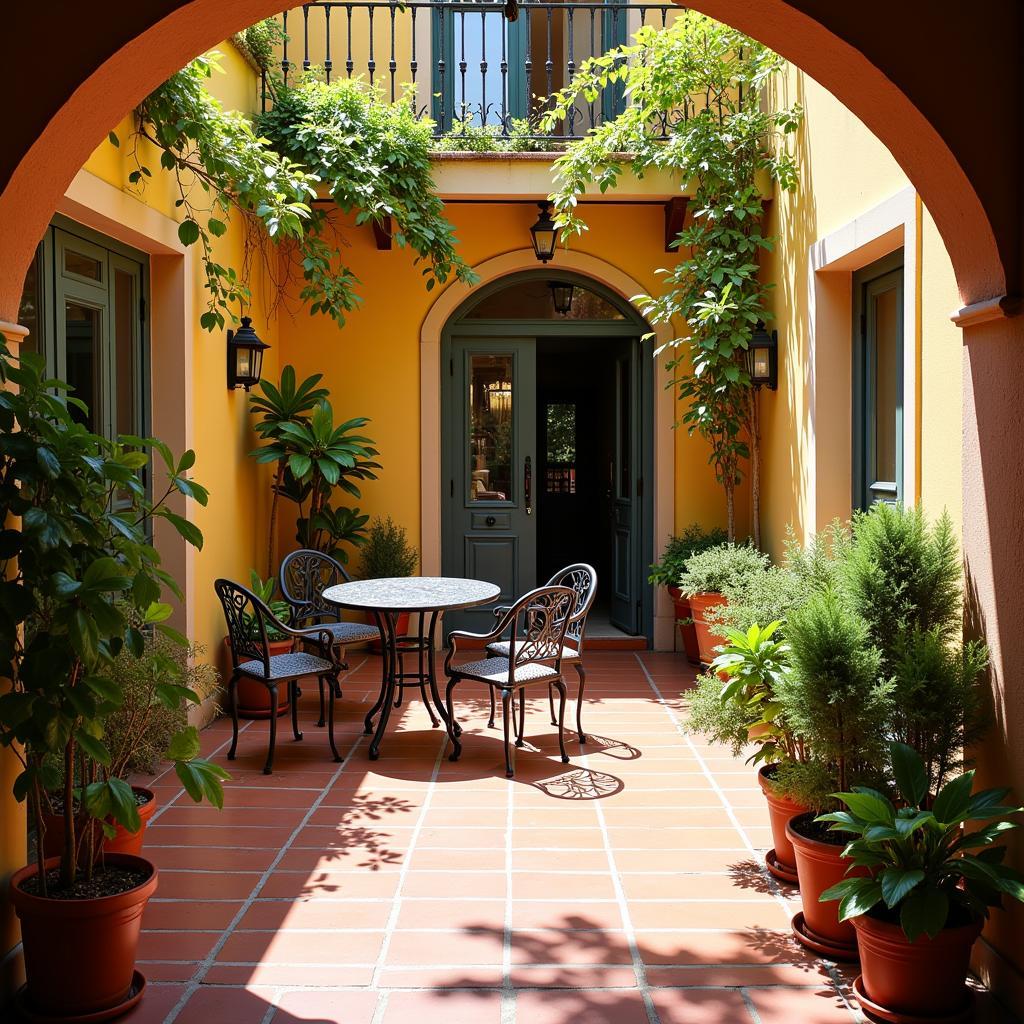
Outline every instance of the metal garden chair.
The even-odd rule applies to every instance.
[[[298,724],[298,680],[308,677],[318,678],[322,707],[325,681],[329,692],[327,724],[329,744],[335,762],[341,761],[334,739],[334,705],[340,667],[334,653],[334,638],[328,629],[296,629],[282,623],[258,597],[240,584],[222,578],[216,580],[214,585],[225,615],[233,669],[228,684],[228,698],[232,719],[232,741],[227,760],[234,760],[238,738],[238,710],[237,691],[239,679],[244,676],[263,684],[270,692],[270,725],[269,748],[263,772],[271,775],[275,751],[279,684],[286,683],[289,692],[293,733],[295,740],[303,739]],[[268,625],[284,634],[297,638],[316,647],[319,653],[297,652],[270,656],[267,638]]]
[[[587,618],[595,599],[597,591],[597,573],[593,567],[585,563],[576,563],[562,569],[551,577],[546,586],[566,586],[571,588],[575,595],[575,605],[568,621],[563,649],[561,653],[562,663],[572,665],[579,678],[576,721],[579,741],[584,744],[587,739],[582,726],[582,711],[586,681],[586,674],[583,662],[583,650]],[[487,644],[487,656],[509,657],[509,640],[502,640]],[[553,689],[552,685],[548,690],[551,725],[556,725]],[[491,712],[489,726],[494,727],[495,699],[493,688],[491,694]],[[508,610],[508,605],[495,609],[495,616],[501,618]]]
[[[457,761],[461,754],[460,729],[455,720],[453,710],[453,690],[463,680],[489,685],[492,696],[498,691],[501,696],[507,778],[514,776],[510,742],[510,703],[517,693],[519,701],[519,723],[515,745],[522,748],[525,719],[525,687],[541,684],[557,689],[559,696],[558,736],[562,762],[569,763],[564,742],[564,719],[566,691],[562,676],[562,656],[566,632],[576,600],[576,594],[569,586],[548,586],[534,590],[509,607],[491,633],[479,634],[456,630],[449,634],[445,670],[449,679],[446,690],[449,736],[454,746],[449,760]],[[464,664],[454,664],[460,640],[489,643],[499,641],[508,634],[508,653],[504,656],[493,655]]]

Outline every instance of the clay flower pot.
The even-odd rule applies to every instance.
[[[268,688],[264,685],[247,676],[240,676],[237,690],[239,707],[238,712],[240,718],[260,720],[270,718],[270,696]],[[289,653],[293,650],[293,641],[290,637],[285,639],[269,641],[268,645],[270,656]],[[279,690],[278,717],[288,713],[290,706],[287,687],[281,686]],[[228,674],[230,674],[230,654],[228,637],[224,640],[225,645],[228,649]]]
[[[766,774],[770,767],[766,765],[759,770],[757,780],[768,805],[770,822],[774,846],[765,856],[765,864],[770,873],[779,880],[792,885],[798,885],[798,876],[795,851],[787,832],[787,825],[790,819],[807,811],[806,807],[787,797],[776,792],[772,785],[770,775]]]
[[[396,634],[399,639],[409,634],[410,612],[400,612],[396,617]],[[382,641],[378,639],[370,642],[369,647],[370,651],[375,654],[382,654]],[[371,615],[369,620],[372,624],[377,625],[375,619]]]
[[[970,1009],[971,996],[965,984],[972,946],[981,932],[983,922],[979,919],[957,926],[944,928],[934,939],[922,934],[911,944],[898,923],[891,923],[867,913],[853,919],[859,945],[862,974],[857,981],[858,996],[865,1002],[868,1011],[887,1020],[897,1022],[934,1018],[937,1022],[961,1019]]]
[[[793,930],[796,938],[804,946],[830,959],[857,960],[857,934],[850,921],[840,922],[838,914],[839,901],[820,902],[819,897],[826,890],[846,877],[849,864],[841,855],[846,843],[833,844],[803,835],[800,830],[814,821],[815,813],[809,812],[792,817],[786,826],[786,834],[793,848],[797,870],[803,910],[794,917]]]
[[[143,910],[157,886],[158,871],[149,860],[124,854],[109,854],[104,861],[109,866],[119,866],[146,873],[145,881],[124,893],[87,899],[57,899],[28,894],[20,886],[37,873],[37,865],[26,866],[15,873],[10,880],[10,897],[21,924],[27,984],[20,999],[27,1016],[75,1021],[81,1019],[107,1019],[117,1014],[103,1011],[125,1011],[141,994],[143,980],[134,967]],[[58,858],[46,860],[47,871],[58,866]]]
[[[690,599],[683,595],[680,589],[675,586],[668,586],[667,590],[674,605],[675,616],[686,657],[689,662],[696,665],[700,664],[700,653],[696,628],[692,618],[692,611]]]
[[[706,615],[709,610],[727,604],[727,600],[723,595],[716,593],[702,593],[692,595],[689,599],[694,628],[697,639],[700,663],[708,666],[717,655],[716,648],[725,642],[725,637],[713,631],[706,619]]]
[[[102,847],[105,853],[120,853],[141,856],[146,828],[157,806],[155,794],[150,790],[140,786],[132,786],[133,792],[146,798],[137,808],[141,821],[141,828],[133,834],[120,825],[116,825],[116,834],[112,839],[102,838]],[[46,857],[59,857],[63,851],[64,839],[64,816],[44,813],[45,830],[44,851]]]

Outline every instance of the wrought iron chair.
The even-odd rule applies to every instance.
[[[586,681],[586,673],[582,658],[587,618],[595,599],[597,591],[597,573],[593,567],[585,563],[575,563],[564,568],[552,576],[546,586],[568,586],[575,592],[575,605],[567,626],[564,645],[561,655],[563,664],[571,664],[579,677],[576,721],[579,740],[583,744],[588,739],[582,728],[582,711]],[[509,657],[509,641],[503,640],[488,644],[486,649],[488,656]],[[553,686],[548,689],[551,725],[556,725]],[[495,703],[494,690],[492,688],[489,727],[494,727]],[[508,610],[508,606],[495,608],[495,616],[500,619]]]
[[[281,564],[279,578],[281,593],[293,612],[291,620],[295,628],[306,629],[313,627],[330,631],[336,655],[342,670],[349,670],[346,654],[348,648],[380,640],[380,630],[376,625],[342,621],[340,610],[323,600],[323,592],[327,587],[350,581],[351,577],[339,561],[324,553],[309,549],[299,549],[288,554]],[[320,719],[317,724],[322,727],[324,723],[324,692],[321,684],[320,699]],[[339,698],[343,695],[338,687],[334,695]]]
[[[446,689],[449,737],[454,745],[450,760],[456,762],[461,754],[461,729],[456,723],[453,711],[453,691],[459,682],[466,680],[489,685],[492,695],[497,691],[501,696],[507,778],[514,776],[510,742],[510,703],[516,693],[519,699],[519,723],[515,745],[522,748],[525,721],[526,687],[538,684],[554,687],[559,693],[558,735],[562,761],[567,764],[569,759],[565,749],[563,728],[566,697],[561,665],[566,632],[576,602],[576,594],[570,587],[548,586],[534,590],[509,607],[492,632],[487,635],[455,630],[449,634],[445,670],[449,680]],[[506,656],[494,655],[459,665],[453,663],[460,640],[496,642],[508,634],[508,652]]]
[[[239,679],[244,676],[263,684],[269,689],[271,702],[269,748],[263,773],[272,774],[276,737],[279,682],[286,682],[289,692],[293,733],[296,740],[303,739],[298,726],[298,680],[308,677],[317,677],[323,702],[324,682],[328,683],[328,738],[334,762],[341,761],[334,739],[334,704],[340,666],[334,654],[334,640],[328,629],[298,630],[282,623],[258,597],[240,584],[222,578],[216,580],[214,586],[224,611],[232,660],[232,671],[228,684],[228,696],[232,719],[232,741],[227,760],[234,760],[238,741],[238,710],[237,691]],[[301,639],[316,646],[320,654],[304,652],[270,655],[267,640],[267,625],[284,634]]]

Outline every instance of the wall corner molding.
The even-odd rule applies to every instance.
[[[1007,319],[1020,315],[1024,310],[1024,296],[1001,295],[963,306],[958,310],[950,314],[950,318],[959,328],[967,328],[994,321]]]

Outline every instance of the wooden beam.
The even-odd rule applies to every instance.
[[[671,245],[683,229],[688,203],[688,198],[684,196],[676,196],[666,202],[664,207],[665,221],[665,252],[678,251]]]
[[[389,216],[379,223],[375,220],[371,221],[377,249],[383,251],[392,250],[392,218]]]

